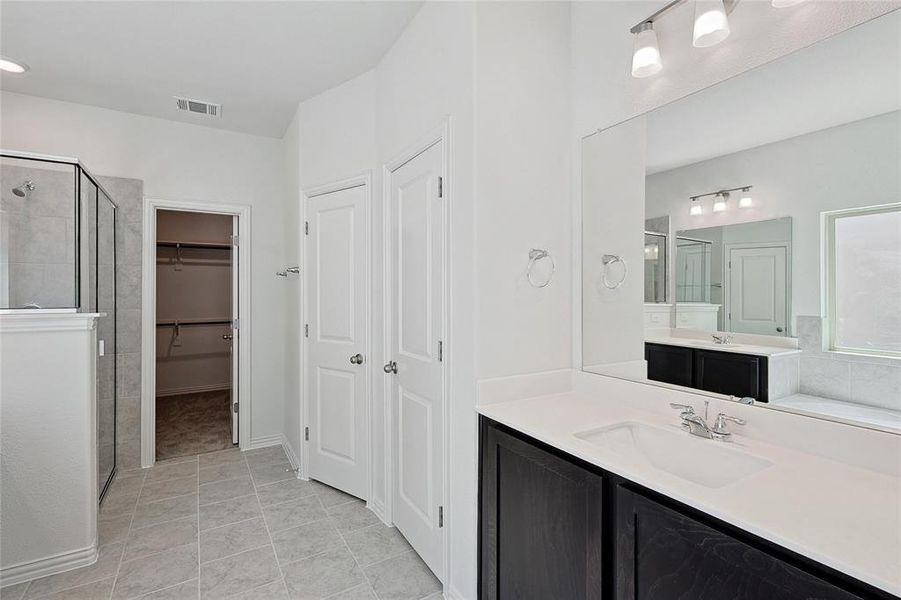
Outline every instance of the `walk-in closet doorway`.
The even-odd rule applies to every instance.
[[[141,425],[142,433],[142,466],[151,466],[155,461],[249,445],[250,421],[249,317],[250,207],[145,199],[142,296],[143,366]]]

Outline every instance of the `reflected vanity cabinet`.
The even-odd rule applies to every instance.
[[[893,597],[773,544],[568,455],[481,416],[480,431],[479,528],[479,596],[481,600],[677,600],[798,600],[802,599],[837,600],[885,599]]]
[[[738,397],[752,397],[758,402],[768,402],[768,364],[767,357],[730,352],[724,352],[663,344],[645,343],[645,357],[647,364],[648,379]]]

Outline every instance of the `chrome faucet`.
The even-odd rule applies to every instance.
[[[711,336],[714,343],[723,345],[727,344],[731,344],[733,340],[733,335],[729,333],[722,334],[712,334]]]
[[[694,412],[694,408],[689,405],[670,403],[671,408],[680,410],[680,417],[682,420],[682,427],[692,434],[701,437],[708,439],[720,440],[727,439],[732,433],[726,430],[726,422],[732,422],[739,425],[744,425],[746,421],[738,418],[729,416],[724,413],[719,413],[712,428],[707,423],[706,417],[709,406],[709,401],[705,401],[705,416],[702,417]]]

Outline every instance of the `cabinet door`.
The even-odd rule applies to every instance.
[[[734,353],[700,350],[695,350],[694,363],[694,381],[692,387],[713,392],[741,397],[748,396],[762,402],[766,402],[766,361],[760,357]]]
[[[616,600],[860,600],[865,597],[853,594],[722,532],[626,488],[617,487],[615,556],[616,564]]]
[[[692,387],[693,359],[693,350],[688,348],[658,344],[645,343],[645,350],[648,372],[648,379],[688,387]]]
[[[480,493],[480,596],[483,600],[507,599],[514,600],[572,600],[601,598],[602,476],[498,429],[491,422],[482,419],[482,449]]]

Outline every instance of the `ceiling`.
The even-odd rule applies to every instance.
[[[895,11],[849,30],[807,48],[647,114],[647,173],[651,174],[901,109],[901,11]]]
[[[1,90],[91,105],[138,114],[273,137],[281,137],[293,117],[298,103],[348,80],[375,66],[421,7],[421,1],[339,2],[299,1],[117,1],[105,2],[83,1],[3,0],[0,6],[0,53],[31,66],[23,75],[2,74]],[[176,111],[175,95],[222,104],[221,119]]]

